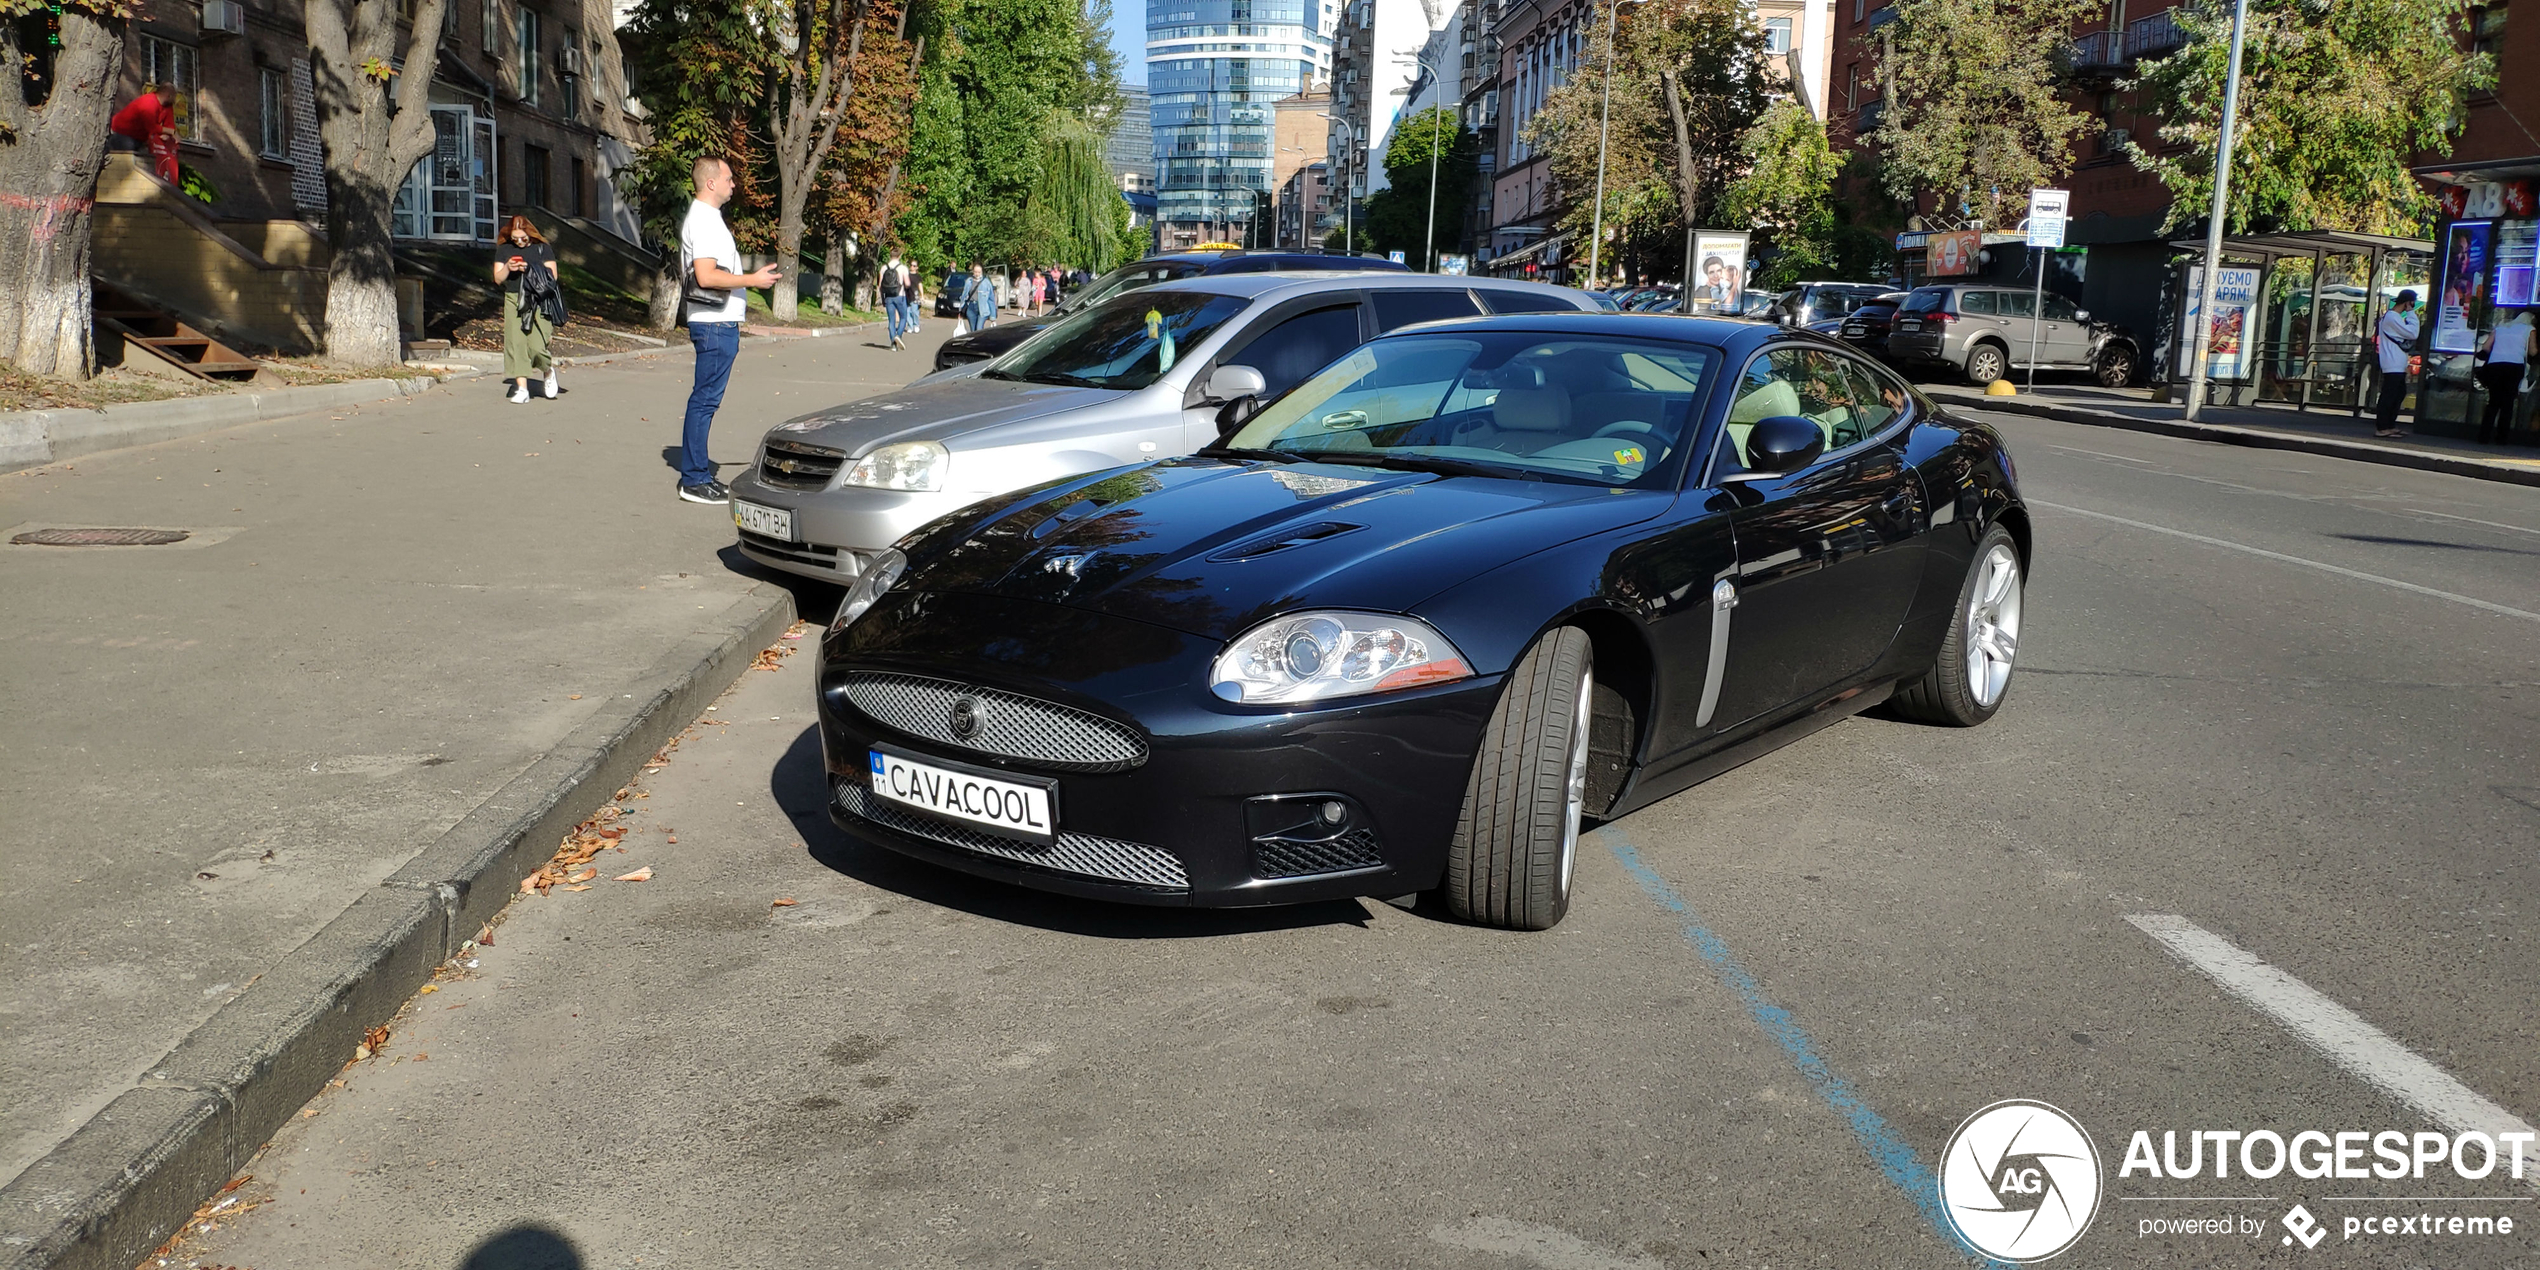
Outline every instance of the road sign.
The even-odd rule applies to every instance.
[[[1406,253],[1400,250],[1388,251],[1388,259],[1394,263],[1406,263]]]
[[[2034,248],[2062,248],[2064,241],[2069,194],[2063,190],[2038,189],[2031,192],[2027,230],[2027,246]]]

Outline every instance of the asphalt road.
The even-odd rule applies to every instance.
[[[2414,1132],[2462,1118],[2540,1113],[2533,1034],[2540,799],[2540,492],[2431,475],[2005,417],[2039,529],[2019,675],[2003,714],[1970,732],[1868,718],[1842,724],[1594,834],[1570,917],[1550,934],[1489,932],[1372,902],[1233,914],[1110,908],[1012,890],[847,845],[823,820],[808,653],[746,678],[628,805],[633,829],[592,890],[522,901],[474,965],[415,1002],[387,1046],[276,1138],[226,1212],[174,1262],[249,1267],[883,1266],[1860,1267],[1961,1265],[1929,1181],[1959,1123],[1998,1099],[2038,1098],[2071,1112],[2096,1142],[2107,1193],[2064,1265],[2505,1266],[2534,1258],[2540,1176],[2315,1179],[2120,1174],[2134,1132],[2226,1130]],[[2515,1218],[2515,1234],[2450,1235],[2454,1216]],[[2311,1249],[2279,1222],[2299,1203],[2328,1233]],[[2409,1234],[2348,1233],[2405,1212]],[[2231,1233],[2149,1233],[2194,1218]]]

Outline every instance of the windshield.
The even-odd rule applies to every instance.
[[[1410,335],[1366,344],[1274,402],[1224,443],[1230,449],[1275,452],[1326,461],[1564,480],[1621,487],[1655,482],[1666,459],[1685,442],[1699,397],[1719,355],[1712,349],[1633,339],[1584,339],[1515,332]]]
[[[1923,313],[1936,311],[1944,308],[1948,293],[1947,288],[1924,288],[1910,292],[1900,306],[1900,313]]]
[[[1126,291],[1199,274],[1205,266],[1190,262],[1141,262],[1120,268],[1095,280],[1082,291],[1066,300],[1060,307],[1059,313],[1072,313],[1098,304]]]
[[[1122,390],[1142,389],[1173,368],[1181,358],[1250,304],[1246,299],[1193,291],[1175,291],[1122,297],[1068,317],[989,364],[982,377]]]

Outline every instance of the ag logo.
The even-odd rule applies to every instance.
[[[2028,1100],[2007,1100],[1982,1108],[1959,1127],[1946,1146],[1939,1174],[1940,1199],[1959,1235],[1979,1252],[2011,1262],[2032,1262],[2050,1259],[2069,1249],[2087,1229],[2101,1200],[2102,1172],[2096,1148],[2078,1122],[2052,1105]]]

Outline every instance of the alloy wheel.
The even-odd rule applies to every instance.
[[[1964,616],[1963,644],[1969,693],[1978,704],[1988,709],[2000,701],[2013,671],[2021,618],[2022,591],[2018,558],[2009,545],[1997,543],[1984,558]]]
[[[1587,781],[1593,672],[1581,675],[1576,699],[1564,804],[1560,864],[1560,892],[1565,895],[1569,892],[1575,867],[1576,849],[1580,835]]]
[[[2001,353],[1989,345],[1980,345],[1968,356],[1967,371],[1969,379],[1980,385],[1988,384],[2002,378],[2004,367]]]

